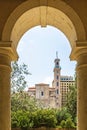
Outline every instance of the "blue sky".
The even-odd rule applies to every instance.
[[[74,61],[71,62],[69,58],[69,57],[71,50],[70,44],[68,40],[64,34],[59,30],[51,26],[47,26],[46,28],[42,28],[39,26],[38,26],[31,29],[25,33],[19,42],[17,50],[18,52],[19,58],[19,62],[26,63],[24,64],[28,65],[29,71],[32,75],[31,75],[27,77],[28,85],[29,86],[34,86],[34,84],[39,83],[47,83],[51,84],[52,80],[53,80],[53,76],[54,60],[56,57],[56,51],[58,52],[58,56],[60,60],[61,71],[61,75],[69,75],[73,76],[75,74],[75,70],[76,62]]]

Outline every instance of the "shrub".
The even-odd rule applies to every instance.
[[[70,114],[68,113],[66,108],[62,108],[61,110],[57,110],[56,112],[57,124],[58,125],[60,125],[61,121],[65,120],[63,121],[65,121],[69,118],[72,118]]]
[[[34,125],[34,127],[39,127],[43,126],[50,127],[56,127],[57,120],[56,119],[55,112],[53,110],[49,109],[41,109],[37,110],[37,111],[32,113],[32,118]]]
[[[61,121],[60,126],[63,128],[75,128],[74,122],[73,124],[71,117],[70,119],[69,117],[66,121],[64,120]]]
[[[60,125],[62,128],[66,128],[66,121],[64,120],[62,120],[60,124]]]
[[[23,110],[20,111],[12,112],[12,118],[11,122],[12,128],[17,128],[18,127],[24,129],[30,128],[33,127],[33,122],[31,120],[31,114],[29,112],[21,111]]]
[[[18,119],[17,112],[12,112],[11,115],[11,126],[12,128],[16,128],[20,126],[20,123]]]
[[[75,128],[75,127],[74,123],[73,123],[71,118],[69,118],[67,119],[65,125],[66,123],[65,127],[68,128]]]
[[[57,113],[55,109],[38,109],[35,111],[31,112],[27,111],[19,110],[15,112],[12,112],[12,128],[18,128],[16,127],[22,128],[22,130],[30,128],[35,128],[43,126],[49,127],[53,127],[54,128],[56,127],[61,128],[59,127],[66,128],[75,128],[74,122],[73,122],[71,117],[66,113],[59,110],[59,114],[57,110]],[[59,116],[59,120],[58,118]],[[66,117],[63,117],[64,116]]]

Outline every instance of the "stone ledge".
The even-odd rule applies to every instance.
[[[51,128],[41,127],[39,128],[30,128],[26,130],[77,130],[73,128]],[[13,128],[10,130],[23,130],[20,128]]]

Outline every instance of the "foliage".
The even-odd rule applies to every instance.
[[[75,126],[71,118],[68,118],[66,121],[64,120],[61,121],[60,126],[63,128],[75,128]]]
[[[18,111],[14,112],[12,110],[11,115],[11,124],[12,128],[15,128],[20,127],[20,123],[18,119],[18,113],[17,115]]]
[[[66,122],[65,120],[62,120],[60,124],[61,127],[64,128],[65,128]]]
[[[12,92],[17,92],[22,91],[27,87],[27,83],[25,79],[25,76],[31,74],[28,72],[28,68],[27,65],[24,64],[24,63],[21,65],[19,65],[17,61],[16,62],[12,62],[11,66],[12,66],[11,80],[11,88]]]
[[[29,128],[35,127],[39,127],[43,126],[50,127],[67,128],[74,128],[76,125],[76,118],[74,118],[74,122],[72,116],[67,110],[67,108],[57,109],[43,109],[37,105],[37,103],[34,98],[29,96],[27,92],[17,92],[19,93],[14,93],[12,94],[12,98],[11,103],[12,103],[11,107],[12,113],[12,127],[19,127],[23,129],[23,130]]]
[[[74,121],[74,118],[76,118],[77,112],[77,87],[75,86],[70,86],[70,90],[67,96],[67,102],[66,106],[69,114],[70,113],[72,116]]]
[[[58,126],[61,122],[62,121],[64,120],[65,122],[68,118],[72,118],[72,116],[68,113],[66,108],[63,108],[56,111],[57,124]]]
[[[37,107],[37,103],[35,99],[35,98],[29,96],[27,92],[25,92],[21,91],[23,92],[12,93],[11,98],[11,110],[14,111],[22,110],[23,111],[35,111],[36,110],[38,106]]]
[[[44,109],[39,106],[38,105],[35,99],[34,98],[29,96],[27,92],[18,92],[16,93],[12,93],[11,105],[12,115],[12,127],[19,127],[23,129],[24,130],[24,129],[44,126],[49,127],[57,127],[61,128],[60,127],[64,128],[68,127],[67,128],[75,127],[76,123],[74,123],[72,116],[67,110],[67,108],[57,109]],[[76,119],[75,120],[76,122]]]
[[[54,127],[63,128],[75,128],[75,125],[72,119],[71,117],[70,119],[70,117],[65,120],[61,120],[61,121],[58,125],[57,123],[56,112],[52,109],[36,109],[38,110],[31,112],[33,111],[27,111],[19,110],[15,112],[12,112],[12,126],[13,128],[18,127],[23,129],[26,128],[26,129],[29,128],[37,128],[42,126],[56,128]]]
[[[47,127],[56,127],[56,125],[57,121],[55,117],[56,117],[55,114],[55,112],[51,109],[38,109],[37,111],[32,113],[33,123],[34,121],[34,127],[46,126]]]
[[[66,128],[75,128],[74,122],[73,122],[71,118],[69,118],[67,119],[65,125],[66,123],[65,127],[66,125]]]
[[[43,125],[47,126],[48,127],[55,127],[56,125],[56,121],[57,123],[55,116],[56,118],[55,111],[52,109],[43,109],[40,107],[38,105],[35,99],[34,98],[29,96],[27,92],[18,92],[16,93],[12,93],[11,103],[12,117],[12,127],[30,127],[28,128],[33,127],[39,127]]]
[[[15,128],[19,127],[23,129],[24,129],[27,128],[25,129],[33,127],[33,122],[31,122],[31,114],[27,111],[23,112],[22,110],[18,110],[17,112],[12,112],[12,120],[11,124],[13,128]]]
[[[57,122],[55,117],[55,113],[52,111],[54,110],[42,109],[43,110],[39,109],[33,112],[25,111],[20,110],[19,112],[19,110],[15,112],[12,112],[12,127],[28,128],[35,127],[39,127],[43,126],[50,127],[56,127],[56,122]]]

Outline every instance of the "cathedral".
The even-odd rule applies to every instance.
[[[43,107],[48,108],[60,108],[64,106],[66,104],[67,100],[67,94],[69,91],[69,86],[73,85],[71,86],[75,85],[75,82],[72,76],[61,76],[61,71],[60,62],[60,58],[59,60],[57,53],[56,55],[56,59],[54,61],[54,65],[55,63],[53,71],[54,73],[54,78],[52,82],[52,87],[49,86],[51,85],[44,83],[39,83],[34,85],[36,86],[32,87],[29,87],[28,91],[29,95],[30,96],[35,97],[36,100],[41,103]]]

